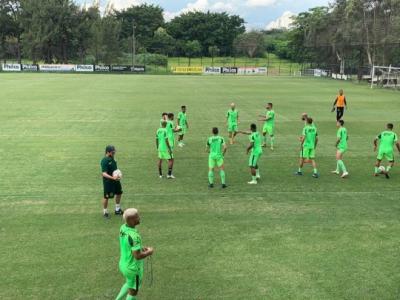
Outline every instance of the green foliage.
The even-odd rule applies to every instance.
[[[262,57],[265,51],[264,38],[263,33],[256,31],[250,31],[252,32],[247,32],[240,35],[236,38],[234,42],[235,52],[238,55],[246,55],[251,58],[254,57]]]
[[[168,64],[168,57],[164,55],[158,54],[146,53],[142,53],[144,54],[140,54],[136,55],[136,60],[137,64],[146,65],[165,66],[169,65]]]
[[[157,29],[164,26],[163,9],[158,6],[150,4],[140,4],[142,5],[133,6],[121,11],[115,11],[115,15],[121,24],[121,29],[119,35],[121,40],[127,40],[131,42],[125,43],[131,45],[133,30],[133,25],[135,28],[135,36],[138,48],[147,49],[151,46],[154,34]],[[130,52],[131,50],[130,46],[124,50]]]
[[[175,39],[170,35],[167,32],[164,28],[160,27],[155,32],[152,40],[148,49],[152,52],[167,55],[172,55],[174,54],[175,46]]]
[[[176,40],[189,41],[197,40],[201,45],[201,51],[203,55],[206,55],[210,46],[216,46],[219,48],[222,55],[228,55],[233,53],[233,41],[238,35],[245,32],[244,20],[238,16],[231,16],[226,13],[213,13],[209,12],[205,13],[201,12],[188,12],[176,17],[167,24],[167,30]]]

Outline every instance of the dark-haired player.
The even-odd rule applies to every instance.
[[[220,173],[222,188],[226,188],[224,164],[224,158],[227,148],[224,138],[218,135],[219,131],[215,126],[212,130],[212,136],[208,138],[207,143],[207,149],[206,149],[209,154],[209,171],[208,173],[209,187],[212,188],[214,187],[214,173],[215,169],[219,169]]]
[[[306,120],[308,124],[303,128],[302,135],[300,139],[301,147],[299,166],[298,171],[294,174],[299,175],[303,175],[302,170],[305,162],[311,162],[313,169],[313,177],[318,179],[319,175],[317,170],[317,166],[315,160],[315,150],[317,146],[318,141],[318,137],[317,128],[313,124],[313,119],[308,117]]]
[[[240,131],[238,132],[244,134],[249,135],[249,137],[250,143],[246,150],[247,154],[250,154],[249,158],[249,162],[250,172],[252,177],[251,181],[248,182],[248,184],[254,185],[258,183],[257,180],[261,178],[258,164],[259,158],[260,158],[263,151],[262,152],[262,147],[261,136],[257,130],[257,128],[256,124],[251,124],[250,127],[250,131]]]
[[[184,136],[189,128],[189,125],[187,121],[186,108],[186,106],[181,106],[181,113],[180,111],[177,118],[178,124],[178,125],[180,128],[181,129],[179,133],[178,141],[178,145],[179,147],[183,147],[184,145],[184,141],[183,143]]]
[[[389,172],[394,164],[394,153],[393,149],[395,145],[400,153],[400,144],[397,135],[393,130],[394,127],[392,123],[388,123],[386,126],[387,129],[379,134],[374,140],[374,151],[378,150],[377,160],[375,166],[374,176],[378,176],[381,163],[382,159],[385,158],[389,161],[385,171],[383,172],[388,179],[389,177]],[[378,140],[379,142],[379,149],[378,146]]]

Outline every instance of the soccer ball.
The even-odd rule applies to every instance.
[[[121,170],[118,169],[113,172],[113,177],[117,177],[118,179],[122,179],[122,174]]]
[[[380,173],[383,174],[386,170],[384,166],[380,166],[379,169]]]

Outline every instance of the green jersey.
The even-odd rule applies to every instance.
[[[254,145],[253,146],[251,150],[251,154],[257,155],[262,153],[262,145],[261,140],[262,140],[260,135],[259,132],[253,132],[249,137],[250,142]]]
[[[166,141],[167,137],[167,129],[165,128],[159,128],[156,134],[156,138],[158,141],[158,151],[159,151],[163,152],[168,150],[168,146]]]
[[[396,133],[395,133],[392,131],[384,131],[378,135],[377,138],[378,139],[380,140],[379,146],[379,150],[382,151],[389,152],[393,151],[393,147],[396,143],[398,140]]]
[[[179,122],[179,126],[183,128],[186,128],[187,124],[187,118],[186,113],[182,112],[179,112],[178,117]]]
[[[274,126],[275,122],[275,112],[272,110],[267,110],[266,115],[267,121],[266,119],[265,124],[270,126]]]
[[[223,158],[223,147],[225,144],[224,138],[219,136],[212,136],[210,137],[209,137],[207,142],[207,146],[210,149],[209,158],[214,159],[219,159]]]
[[[336,146],[340,149],[347,149],[347,142],[348,138],[347,129],[343,127],[340,127],[337,132],[337,138],[340,139],[338,145]]]
[[[237,126],[238,122],[238,112],[235,108],[235,110],[230,109],[230,111],[229,109],[226,116],[228,120],[229,125],[230,124],[236,124]]]
[[[142,248],[142,243],[141,238],[136,228],[129,227],[125,224],[120,227],[119,241],[120,243],[120,251],[121,253],[119,263],[119,267],[121,271],[128,271],[139,272],[143,270],[143,260],[136,260],[132,252],[135,251],[140,251]]]
[[[106,172],[108,175],[112,176],[114,171],[118,169],[117,164],[117,163],[113,157],[111,157],[105,156],[101,161],[101,169],[102,173]],[[108,182],[106,181],[110,181],[111,180],[104,177],[103,176],[103,181]]]
[[[166,128],[167,134],[168,139],[173,140],[174,138],[174,125],[173,121],[169,120],[168,119]]]
[[[303,129],[302,135],[304,136],[303,148],[314,149],[315,149],[315,145],[318,134],[317,132],[317,128],[313,125],[306,125]]]

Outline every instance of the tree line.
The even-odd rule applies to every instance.
[[[156,5],[146,4],[131,7],[121,11],[112,9],[101,14],[99,7],[92,7],[86,8],[78,6],[71,0],[0,0],[0,59],[12,58],[17,60],[28,59],[34,62],[43,61],[47,63],[58,62],[66,63],[70,61],[114,63],[116,59],[132,53],[133,48],[136,53],[152,53],[167,56],[184,56],[193,57],[203,55],[234,55],[234,42],[238,36],[245,33],[244,20],[238,16],[225,13],[199,12],[189,12],[181,15],[168,22],[164,20],[162,7]]]
[[[312,62],[324,67],[336,66],[337,71],[344,71],[344,68],[349,67],[362,71],[362,66],[381,65],[400,65],[400,0],[335,0],[329,6],[315,7],[306,12],[301,13],[293,19],[293,29],[286,31],[270,33],[267,38],[271,39],[273,43],[268,43],[274,47],[273,51],[281,57],[300,62]]]
[[[244,20],[239,16],[226,13],[200,12],[189,12],[179,15],[167,23],[163,16],[163,10],[160,6],[149,4],[138,5],[122,10],[109,9],[102,13],[98,7],[82,8],[70,0],[0,0],[0,59],[27,60],[35,62],[43,61],[47,63],[67,63],[72,61],[82,63],[116,63],[120,59],[129,58],[133,52],[138,53],[135,57],[138,63],[144,63],[166,65],[168,56],[185,56],[190,58],[201,56],[236,56],[263,57],[267,53],[273,53],[281,58],[301,63],[311,62],[324,67],[335,66],[342,69],[347,65],[354,67],[377,64],[400,64],[400,0],[333,0],[329,6],[315,7],[294,17],[292,29],[286,30],[256,31],[246,32]]]

